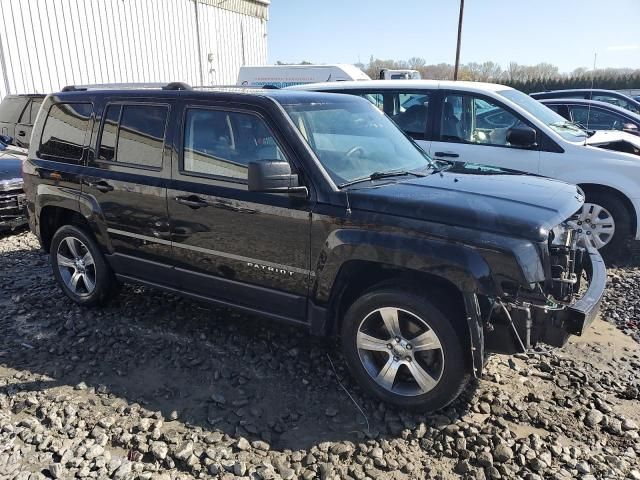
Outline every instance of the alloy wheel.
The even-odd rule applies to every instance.
[[[367,372],[379,386],[393,393],[406,396],[415,396],[424,394],[432,390],[438,384],[444,369],[444,352],[440,341],[434,330],[420,317],[406,310],[393,307],[385,307],[374,310],[365,317],[358,328],[356,342],[359,357]]]
[[[75,237],[67,236],[59,243],[56,257],[58,270],[63,281],[69,290],[74,294],[83,297],[91,295],[96,287],[96,276],[95,263],[92,255],[84,243]]]
[[[611,241],[615,234],[615,222],[613,217],[607,209],[600,205],[589,203],[585,203],[577,219],[570,222],[582,239],[597,249],[601,249]]]

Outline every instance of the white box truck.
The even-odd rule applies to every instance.
[[[244,66],[240,68],[237,85],[262,87],[269,86],[280,88],[296,85],[324,82],[359,80],[371,80],[369,76],[353,65],[347,64],[331,64],[327,65],[282,65],[260,66]]]

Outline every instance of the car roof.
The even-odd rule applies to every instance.
[[[584,99],[568,98],[557,98],[545,98],[538,100],[544,104],[563,104],[570,105],[568,104],[600,107],[630,117],[640,119],[640,115],[634,113],[624,108],[607,102]]]
[[[47,94],[30,93],[28,94],[11,94],[7,95],[2,99],[15,98],[45,98]]]
[[[600,89],[583,88],[579,89],[567,89],[551,90],[536,92],[531,93],[530,95],[543,95],[548,94],[571,93],[585,93],[589,92],[602,93],[612,94],[630,98],[629,96],[617,91],[608,89]]]
[[[240,102],[249,98],[259,100],[271,100],[283,105],[319,103],[353,102],[355,97],[323,92],[295,91],[280,89],[250,88],[241,87],[208,87],[188,90],[168,90],[144,88],[114,88],[78,90],[71,90],[59,92],[52,95],[61,101],[70,101],[95,97],[119,97],[169,99],[174,98],[182,98],[236,102]]]
[[[419,89],[423,88],[461,90],[479,92],[485,92],[489,91],[494,92],[513,89],[504,85],[492,83],[465,81],[427,80],[372,80],[370,81],[349,81],[314,83],[310,84],[298,85],[284,88],[288,90],[364,90],[372,88],[379,89]]]

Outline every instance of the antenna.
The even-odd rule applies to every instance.
[[[592,73],[591,86],[589,98],[590,102],[589,101],[588,107],[587,122],[586,129],[589,130],[590,114],[592,97],[593,95],[593,91],[595,78],[595,74],[597,55],[597,53],[598,52],[594,53],[594,60]],[[586,137],[585,139],[585,146],[586,144]]]

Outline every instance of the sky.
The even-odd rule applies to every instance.
[[[557,65],[562,72],[569,72],[578,67],[592,68],[596,54],[596,68],[640,68],[640,0],[503,0],[465,0],[461,55],[461,63],[493,61],[505,67],[512,61],[527,65],[545,62]],[[457,0],[271,0],[268,28],[268,47],[269,63],[309,61],[316,63],[367,63],[371,55],[381,59],[405,60],[414,56],[425,58],[427,64],[454,63],[459,5]]]

